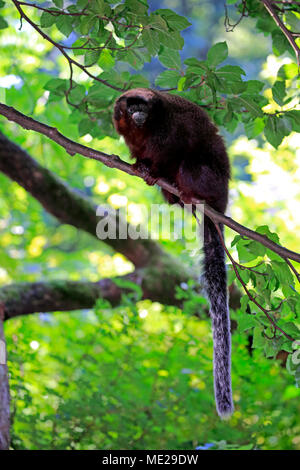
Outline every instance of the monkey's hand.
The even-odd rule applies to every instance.
[[[179,196],[180,201],[184,204],[192,204],[192,199],[193,199],[192,195],[187,194],[185,191],[180,190],[179,193],[180,193]]]
[[[151,186],[155,184],[159,178],[154,176],[151,172],[151,171],[146,165],[141,162],[137,162],[132,165],[132,166],[134,170],[137,175],[142,177],[147,184]]]

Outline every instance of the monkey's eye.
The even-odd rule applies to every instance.
[[[129,115],[133,115],[135,112],[139,110],[139,106],[137,105],[131,105],[127,107],[127,110]]]

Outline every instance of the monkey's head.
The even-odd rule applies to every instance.
[[[157,109],[161,101],[158,96],[157,93],[152,90],[144,88],[136,88],[126,92],[117,99],[115,103],[113,120],[116,129],[120,134],[125,135],[135,130],[143,131],[143,130],[151,125],[152,116],[154,116],[154,110],[157,117]]]

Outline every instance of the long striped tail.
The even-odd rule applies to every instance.
[[[214,354],[214,386],[216,405],[217,411],[221,418],[227,418],[232,414],[234,409],[232,397],[231,382],[231,344],[230,321],[227,291],[227,281],[224,249],[218,233],[212,221],[205,216],[204,221],[204,272],[205,288],[210,304],[210,314],[212,319]],[[221,230],[223,234],[223,226]]]

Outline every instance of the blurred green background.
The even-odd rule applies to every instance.
[[[220,421],[215,411],[212,374],[212,338],[210,322],[206,314],[191,315],[188,304],[183,310],[127,295],[117,309],[99,300],[93,310],[37,314],[11,319],[5,323],[12,403],[12,449],[300,449],[300,391],[280,360],[267,358],[261,349],[251,349],[250,331],[235,330],[232,339],[232,378],[236,411],[229,422]],[[61,225],[41,208],[40,204],[17,184],[0,173],[0,286],[19,281],[36,281],[60,279],[96,281],[100,278],[124,274],[134,270],[131,263],[92,237],[68,225]],[[297,251],[300,225],[300,156],[299,135],[291,133],[276,150],[260,135],[250,141],[239,125],[233,134],[223,131],[233,167],[228,215],[251,228],[264,224],[278,234],[282,245]],[[0,31],[0,98],[24,113],[55,126],[68,137],[100,150],[127,158],[128,150],[118,136],[95,138],[88,134],[81,137],[65,100],[48,102],[44,86],[51,75],[66,78],[69,70],[62,57],[53,54],[51,46],[25,23],[19,32],[19,20],[14,7],[7,3],[2,13],[11,26]],[[269,37],[258,33],[251,18],[244,19],[234,32],[226,33],[224,27],[224,6],[222,1],[164,0],[151,2],[151,9],[170,8],[189,19],[192,24],[183,34],[185,41],[182,56],[203,59],[213,43],[227,40],[231,64],[243,66],[248,79],[261,79],[267,84],[263,94],[271,101],[271,89],[279,67],[292,61],[289,55],[274,56]],[[0,116],[1,131],[70,185],[100,204],[108,203],[117,208],[130,204],[132,211],[130,221],[134,224],[145,222],[136,205],[163,202],[159,188],[146,186],[142,181],[78,156],[72,158],[60,147],[43,136],[24,130]],[[182,243],[162,240],[162,247],[188,265],[190,261]],[[152,82],[162,66],[154,59],[142,72]],[[226,229],[227,246],[231,243],[234,233]],[[232,312],[232,319],[238,321],[239,310]]]

